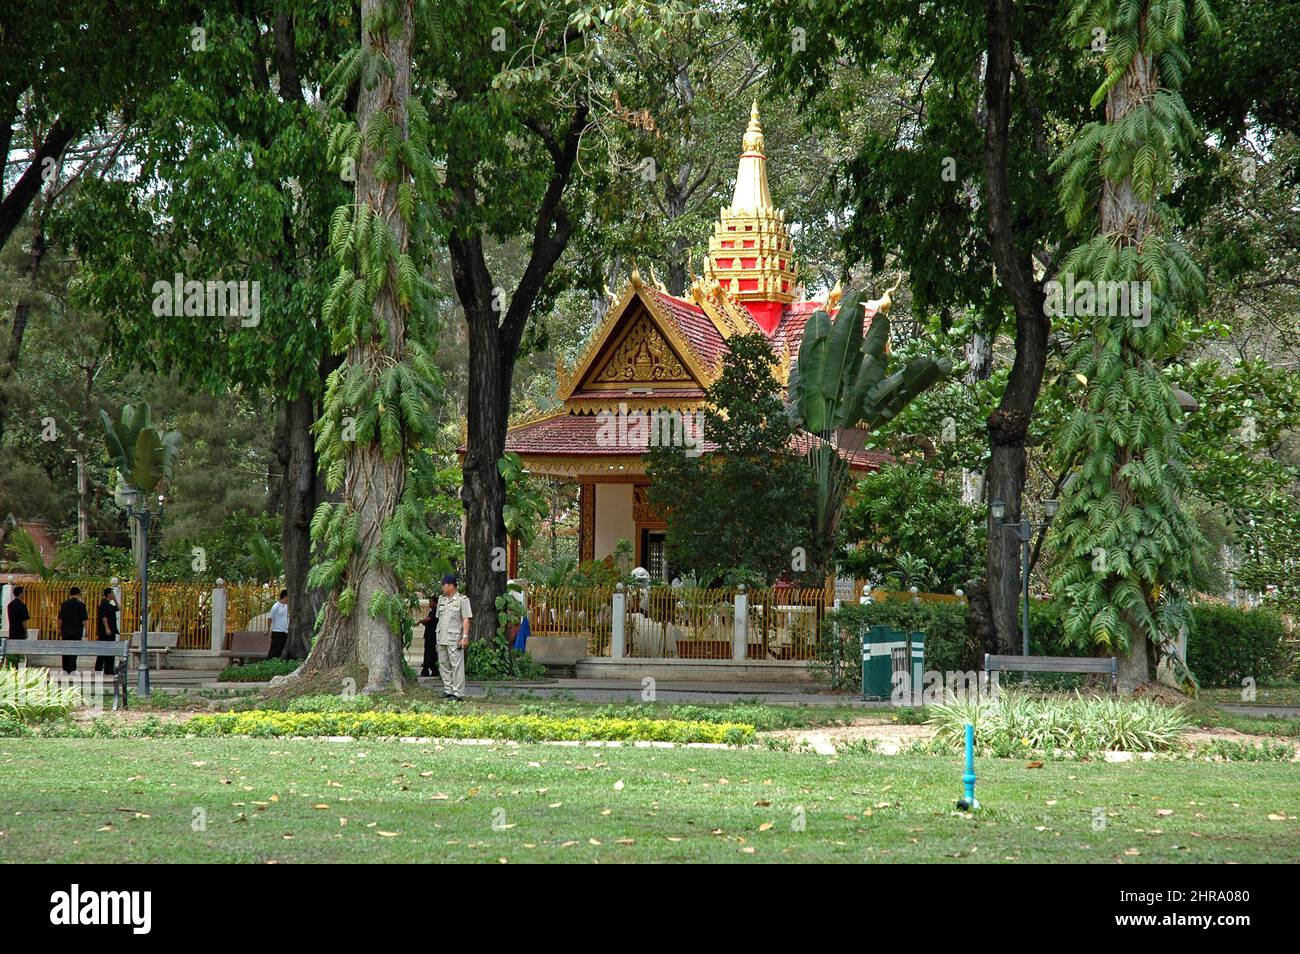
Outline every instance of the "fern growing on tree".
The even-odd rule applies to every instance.
[[[1067,25],[1090,49],[1102,52],[1105,78],[1093,97],[1093,108],[1105,103],[1104,120],[1085,125],[1054,166],[1061,174],[1061,200],[1069,226],[1088,236],[1066,258],[1057,277],[1064,284],[1113,282],[1150,290],[1124,307],[1108,307],[1125,299],[1096,295],[1092,305],[1077,301],[1070,361],[1084,392],[1081,404],[1065,427],[1059,450],[1062,460],[1082,459],[1082,467],[1067,491],[1055,533],[1061,553],[1053,590],[1065,604],[1066,638],[1076,646],[1119,654],[1121,688],[1130,691],[1148,678],[1149,646],[1165,652],[1188,616],[1185,590],[1203,541],[1180,501],[1189,480],[1180,435],[1183,412],[1161,370],[1183,347],[1181,309],[1204,290],[1201,273],[1170,228],[1171,212],[1160,199],[1172,186],[1175,156],[1199,137],[1179,89],[1190,64],[1184,51],[1189,17],[1205,31],[1218,30],[1212,11],[1203,0],[1074,0]]]
[[[435,436],[434,406],[438,399],[438,376],[424,343],[432,337],[430,289],[416,262],[421,260],[435,173],[425,145],[429,140],[426,114],[411,93],[412,48],[419,5],[411,0],[363,0],[361,45],[344,58],[330,79],[337,98],[359,83],[357,122],[337,125],[331,138],[331,154],[344,178],[356,177],[355,204],[339,207],[331,221],[330,249],[339,267],[322,312],[335,352],[345,354],[344,363],[330,375],[318,425],[317,448],[329,490],[342,493],[339,503],[323,503],[312,517],[312,538],[323,558],[312,568],[311,584],[331,591],[319,624],[319,637],[302,673],[359,664],[367,671],[365,691],[402,688],[404,680],[403,636],[409,629],[409,593],[427,568],[428,554],[438,548],[426,525],[427,503],[408,470]]]

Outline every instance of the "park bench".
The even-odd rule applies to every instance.
[[[271,633],[267,631],[246,631],[233,631],[230,635],[230,649],[221,651],[220,656],[236,659],[242,664],[249,659],[265,659],[268,655],[271,643]]]
[[[985,654],[985,674],[1000,671],[1067,673],[1096,673],[1109,675],[1111,692],[1118,692],[1117,657],[1066,657],[1001,655]]]
[[[113,679],[113,710],[117,709],[120,701],[123,708],[129,707],[127,674],[129,669],[129,645],[126,641],[93,640],[11,639],[0,636],[0,665],[3,665],[7,656],[62,655],[88,656],[113,658],[118,661]]]
[[[162,668],[161,663],[162,656],[169,651],[178,648],[179,634],[175,632],[150,632],[148,636],[148,651],[154,660],[154,668]],[[140,652],[141,633],[138,631],[132,634],[130,642],[130,650],[132,654],[138,656]]]

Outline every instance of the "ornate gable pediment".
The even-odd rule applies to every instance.
[[[579,390],[617,390],[631,387],[668,388],[705,388],[711,379],[681,332],[657,305],[635,270],[623,296],[611,308],[571,370],[557,363],[559,384],[556,396],[563,403]]]
[[[587,379],[593,385],[619,386],[669,384],[688,386],[696,384],[683,362],[646,312],[640,311],[632,318],[603,361]]]

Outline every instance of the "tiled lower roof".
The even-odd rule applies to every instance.
[[[561,413],[515,426],[507,432],[506,451],[522,455],[642,457],[649,449],[650,424],[638,429],[629,419],[620,430],[618,418],[600,414],[569,414]],[[892,460],[892,456],[884,452],[861,450],[843,454],[854,469],[878,469],[881,464]],[[806,453],[814,437],[801,432],[792,439],[790,451],[799,455]],[[697,418],[687,414],[682,420],[687,434],[694,434]],[[717,451],[717,445],[705,439],[702,445],[704,452]]]

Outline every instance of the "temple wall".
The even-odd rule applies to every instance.
[[[597,483],[595,487],[595,558],[600,559],[613,553],[619,538],[626,539],[635,544],[636,528],[633,513],[633,486],[629,484]]]

